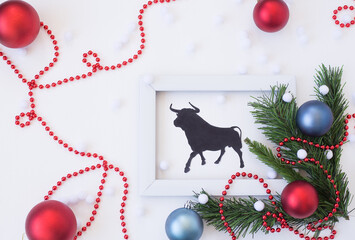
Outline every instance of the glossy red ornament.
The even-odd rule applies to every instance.
[[[287,24],[289,17],[289,10],[287,4],[282,0],[259,0],[254,8],[253,15],[254,21],[258,28],[266,32],[276,32],[280,30]]]
[[[281,203],[283,208],[286,213],[295,218],[300,219],[306,218],[310,216],[315,212],[318,207],[319,200],[318,198],[318,194],[315,188],[309,183],[305,181],[294,181],[286,186],[283,191],[281,195]]]
[[[77,228],[77,224],[75,216],[72,210],[66,205],[61,202],[53,200],[48,200],[40,203],[35,206],[29,213],[26,220],[26,233],[29,240],[72,240],[76,233]]]
[[[12,0],[4,2],[0,5],[0,43],[10,48],[21,48],[26,46],[33,42],[37,36],[39,32],[40,28],[40,20],[38,15],[35,9],[29,4],[23,1],[17,0]]]

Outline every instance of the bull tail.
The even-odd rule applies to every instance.
[[[236,128],[239,129],[240,134],[239,132],[240,139],[240,143],[242,148],[242,131],[238,126],[234,126],[230,128],[234,129]]]

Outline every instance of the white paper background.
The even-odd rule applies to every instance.
[[[94,77],[50,90],[36,91],[37,112],[42,115],[59,136],[76,146],[86,144],[89,151],[102,153],[106,158],[124,169],[130,181],[130,192],[126,216],[130,239],[167,239],[164,230],[165,219],[171,211],[183,205],[187,198],[143,198],[138,195],[138,90],[140,75],[183,74],[189,75],[214,74],[235,74],[244,67],[250,74],[269,75],[279,66],[282,74],[296,75],[299,103],[312,99],[315,68],[321,63],[344,67],[344,79],[347,83],[345,90],[346,97],[350,99],[355,89],[355,70],[353,60],[355,28],[339,30],[331,19],[333,10],[340,4],[354,4],[353,1],[336,1],[306,0],[290,1],[290,21],[285,29],[275,34],[262,33],[255,26],[252,19],[252,12],[256,1],[246,1],[224,0],[220,1],[202,0],[180,0],[168,5],[151,7],[144,16],[147,44],[145,52],[137,62],[119,71],[98,73]],[[14,116],[21,112],[21,104],[27,96],[27,87],[20,82],[5,63],[0,63],[0,113],[0,149],[1,155],[0,188],[1,192],[0,239],[21,239],[27,213],[63,175],[95,162],[72,155],[51,140],[41,126],[35,123],[28,128],[22,129],[14,125]],[[127,59],[139,44],[138,33],[126,37],[132,23],[136,22],[138,12],[144,1],[120,0],[105,0],[47,1],[31,0],[31,4],[37,9],[42,20],[50,26],[59,41],[61,55],[59,62],[40,82],[48,83],[88,70],[81,62],[82,53],[89,50],[98,52],[104,65]],[[82,239],[121,239],[118,207],[121,196],[117,193],[114,197],[103,197],[99,215],[92,226]],[[16,51],[0,47],[11,57],[26,76],[32,76],[52,58],[52,48],[43,30],[36,41],[29,47],[27,56],[23,56]],[[76,196],[83,191],[98,192],[94,173],[65,185],[57,196],[66,198]],[[349,176],[351,192],[355,192],[354,162],[353,157],[354,144],[346,144],[341,165]],[[338,226],[338,239],[347,240],[353,239],[354,213],[349,221],[342,220]],[[227,235],[206,226],[202,240],[229,239]],[[254,239],[299,239],[288,232],[266,236],[260,232]],[[251,40],[251,48],[245,48],[240,45],[242,32],[247,30]],[[82,221],[88,216],[84,203],[73,209]],[[111,176],[107,184],[121,191],[120,178]],[[308,38],[308,43],[302,44],[299,39],[300,26]],[[130,39],[122,50],[116,50],[117,42],[126,38]],[[218,15],[224,16],[225,23],[220,26],[214,25]],[[176,20],[170,26],[163,12],[167,12]],[[73,40],[69,42],[63,40],[67,32],[72,32]],[[112,111],[112,107],[119,99],[121,107]],[[185,52],[192,46],[196,47],[195,54]],[[260,63],[259,59],[265,55],[269,60],[265,63]],[[355,112],[355,103],[351,102],[349,112]],[[144,215],[138,214],[142,209],[146,211]],[[334,38],[340,33],[340,38]],[[354,202],[350,208],[355,208]]]

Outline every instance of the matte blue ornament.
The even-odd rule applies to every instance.
[[[199,240],[203,232],[203,228],[204,228],[202,220],[199,214],[194,211],[190,209],[184,208],[180,208],[173,211],[168,217],[165,224],[165,230],[167,235],[170,240]]]
[[[296,120],[297,125],[303,134],[310,136],[317,137],[323,136],[325,134],[329,131],[333,123],[334,118],[331,110],[328,105],[320,101],[316,100],[312,100],[305,103],[300,107],[297,113]]]

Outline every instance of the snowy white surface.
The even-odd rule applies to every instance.
[[[189,198],[178,197],[174,198],[142,197],[138,194],[138,145],[139,81],[141,77],[168,74],[197,75],[247,74],[260,75],[286,74],[296,76],[298,89],[297,100],[299,104],[313,99],[313,76],[320,63],[335,66],[344,66],[343,80],[347,82],[345,95],[350,101],[355,90],[353,59],[355,28],[339,29],[331,18],[333,10],[340,4],[353,4],[353,0],[341,3],[336,0],[309,0],[288,1],[290,9],[290,21],[282,31],[273,34],[262,32],[253,24],[252,13],[256,1],[228,0],[219,1],[207,0],[178,0],[169,4],[150,7],[144,15],[147,43],[143,54],[135,63],[117,71],[101,72],[90,78],[48,90],[36,91],[37,111],[48,123],[59,136],[76,146],[84,142],[94,152],[98,152],[125,171],[130,184],[126,215],[127,228],[131,239],[136,240],[152,239],[167,240],[164,229],[166,217],[175,209],[184,205]],[[14,125],[14,118],[26,105],[23,99],[27,96],[27,89],[2,60],[0,64],[1,83],[0,92],[0,146],[1,158],[0,183],[2,212],[0,219],[0,239],[22,239],[26,215],[34,205],[41,201],[48,190],[64,175],[96,163],[93,159],[86,159],[69,153],[53,141],[36,121],[24,130]],[[61,53],[58,64],[39,81],[47,83],[89,70],[81,61],[82,53],[91,50],[98,53],[103,64],[119,63],[132,55],[140,44],[137,29],[130,24],[137,20],[138,11],[145,1],[139,0],[71,0],[53,1],[28,0],[37,10],[42,21],[49,25],[58,39]],[[110,173],[107,179],[107,186],[115,190],[115,194],[103,196],[101,207],[93,225],[83,236],[86,240],[108,239],[122,239],[119,214],[122,185],[120,177]],[[32,76],[52,58],[52,47],[42,30],[37,40],[24,50],[16,50],[0,47],[28,77]],[[83,191],[89,196],[95,196],[98,190],[98,178],[103,172],[93,172],[64,184],[56,194],[61,200],[79,196]],[[342,166],[349,176],[351,192],[355,193],[355,162],[353,158],[354,142],[343,146]],[[343,220],[337,226],[337,239],[348,240],[353,239],[354,212],[349,221]],[[246,236],[246,240],[300,239],[287,231],[277,234]],[[85,223],[91,209],[84,200],[72,207],[81,223]],[[215,231],[211,226],[206,226],[201,240],[230,239],[225,233]],[[112,104],[117,98],[124,103],[115,112],[112,108]],[[349,112],[355,113],[355,101],[351,101]],[[146,77],[147,85],[154,79]],[[258,176],[267,177],[265,171]],[[355,134],[352,124],[350,133]],[[354,201],[349,209],[355,207]]]

